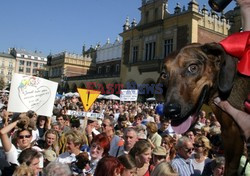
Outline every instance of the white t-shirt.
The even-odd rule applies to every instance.
[[[73,162],[76,161],[76,155],[73,153],[70,154],[69,152],[65,152],[61,154],[60,154],[56,160],[58,162],[68,164]]]
[[[204,169],[204,167],[207,163],[211,162],[211,159],[206,157],[206,158],[203,162],[199,163],[195,160],[194,155],[192,155],[190,160],[192,160],[192,162],[191,162],[194,168],[194,175],[201,175]]]

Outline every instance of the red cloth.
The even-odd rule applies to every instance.
[[[223,47],[227,53],[233,56],[238,58],[239,60],[237,67],[237,68],[240,73],[245,75],[250,76],[250,31],[244,31],[246,32],[235,33],[229,36],[220,42],[220,43]]]

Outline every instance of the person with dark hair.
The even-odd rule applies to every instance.
[[[120,114],[117,121],[117,125],[113,128],[116,130],[120,130],[123,131],[126,127],[127,129],[127,120],[126,115],[122,115]]]
[[[110,156],[105,156],[107,157],[103,157],[98,163],[95,171],[94,176],[120,176],[123,171],[124,167],[121,163],[116,157]]]
[[[132,156],[128,154],[125,154],[120,156],[119,155],[118,159],[124,167],[124,169],[121,175],[122,176],[133,176],[137,175],[136,168],[135,160]]]
[[[20,152],[25,149],[31,147],[32,134],[32,130],[31,129],[27,129],[21,128],[19,129],[15,132],[16,136],[16,145],[12,144],[12,142],[8,135],[17,125],[19,121],[19,120],[16,121],[11,123],[6,126],[0,130],[0,134],[1,140],[7,159],[8,162],[11,163],[19,165],[18,164],[17,158]]]
[[[36,124],[36,126],[38,130],[39,134],[39,138],[41,139],[44,135],[44,134],[48,128],[48,120],[46,116],[38,116]]]
[[[76,161],[71,163],[70,166],[71,169],[73,173],[73,175],[77,175],[79,176],[84,174],[85,176],[85,171],[90,169],[89,163],[90,164],[89,156],[87,152],[83,152],[81,153],[80,154],[76,156]]]
[[[28,149],[23,150],[20,154],[18,158],[19,165],[20,164],[25,164],[31,168],[34,172],[34,175],[32,176],[37,176],[38,174],[41,170],[40,166],[39,168],[40,159],[42,156],[42,154],[36,150],[31,148],[26,148]]]

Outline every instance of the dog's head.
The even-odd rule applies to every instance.
[[[197,116],[196,116],[202,105],[210,97],[217,92],[218,92],[222,99],[226,99],[229,95],[233,85],[233,81],[236,70],[236,60],[229,55],[227,55],[222,47],[218,44],[214,43],[208,44],[191,44],[186,46],[180,50],[168,56],[164,61],[162,72],[157,82],[163,85],[163,93],[157,99],[164,102],[164,114],[165,118],[169,118],[173,127],[177,133],[183,133],[189,129],[197,120]]]

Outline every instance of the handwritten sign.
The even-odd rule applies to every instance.
[[[120,94],[120,101],[137,101],[138,95],[138,90],[136,89],[121,89]]]
[[[52,115],[53,107],[57,89],[58,83],[47,80],[42,78],[31,76],[24,75],[15,73],[12,78],[11,86],[10,91],[8,107],[8,111],[13,112],[28,112],[26,111],[31,110],[35,111],[38,115],[50,116]]]

